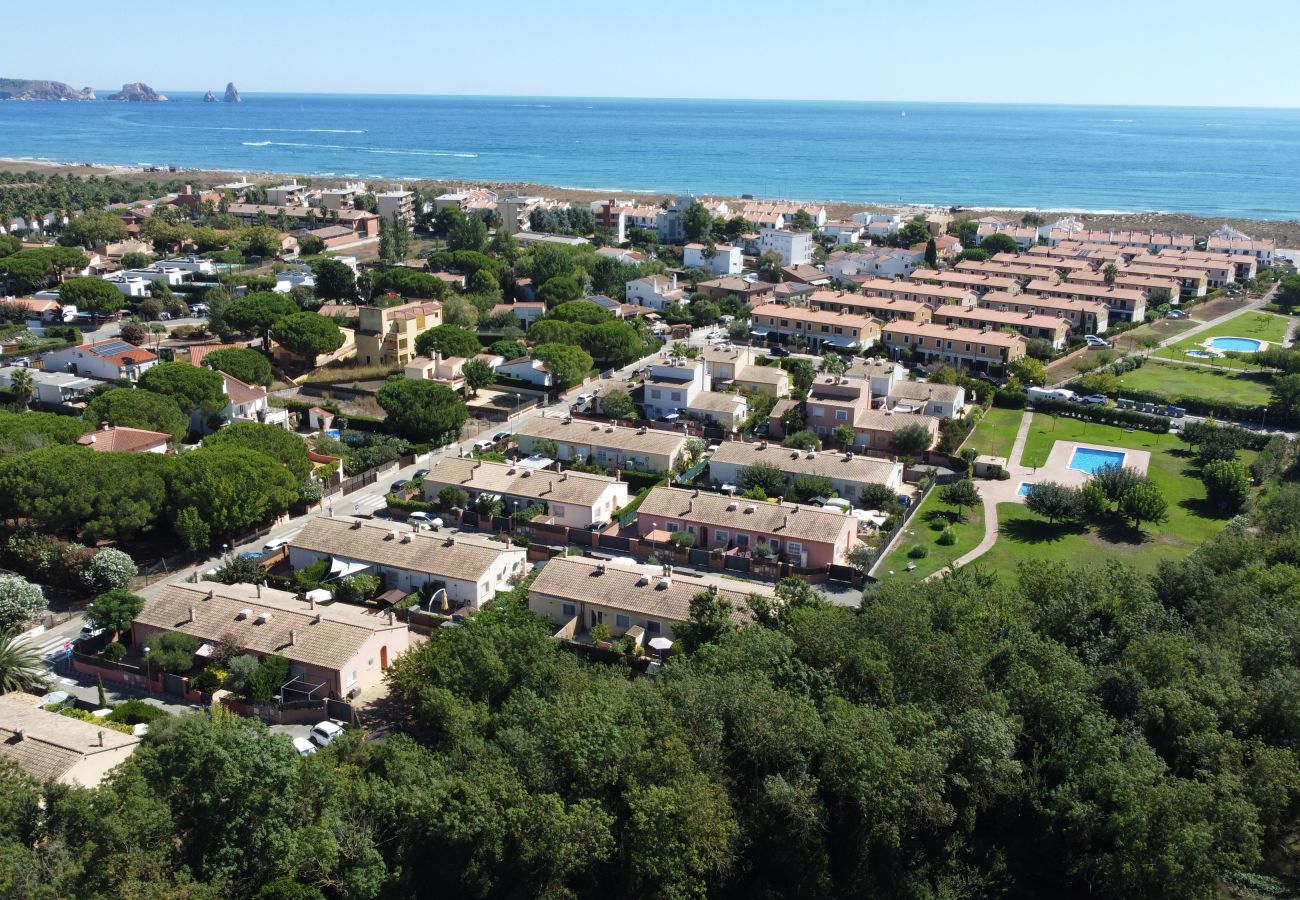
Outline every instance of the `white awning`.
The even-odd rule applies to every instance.
[[[331,557],[330,577],[345,577],[356,573],[370,567],[368,563],[352,561],[335,557]]]

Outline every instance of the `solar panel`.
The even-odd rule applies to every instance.
[[[107,357],[129,352],[138,349],[136,346],[121,340],[112,339],[96,345],[93,349],[96,354]]]

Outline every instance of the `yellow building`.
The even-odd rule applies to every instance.
[[[442,324],[442,305],[436,301],[422,300],[391,307],[363,306],[359,308],[360,320],[356,335],[357,360],[364,365],[404,365],[417,355],[414,348],[416,336],[428,329]]]

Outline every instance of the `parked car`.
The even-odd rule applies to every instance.
[[[411,482],[407,479],[400,479],[393,482],[390,486],[390,492],[396,494],[403,493],[409,486]]]
[[[428,475],[430,471],[428,468],[421,468],[416,470],[413,474],[412,479],[421,479]]]
[[[473,450],[480,452],[490,451],[495,445],[494,441],[490,439],[483,439],[473,443]]]
[[[309,733],[310,741],[321,747],[326,747],[341,735],[345,729],[341,725],[331,720],[325,720],[312,727]]]
[[[414,527],[419,527],[423,526],[428,527],[432,527],[433,518],[429,513],[422,511],[416,511],[409,514],[407,519],[408,523]]]
[[[1109,347],[1110,345],[1106,339],[1097,335],[1088,334],[1090,335],[1085,335],[1084,339],[1088,346],[1093,347]]]
[[[588,526],[591,531],[600,532],[609,527],[609,523],[605,521],[594,521]]]
[[[1186,409],[1178,406],[1171,405],[1165,408],[1165,414],[1173,418],[1183,418],[1186,414]]]
[[[308,739],[301,737],[292,737],[292,745],[301,757],[311,756],[317,752],[316,746]]]
[[[496,433],[493,437],[493,440],[498,443],[508,442],[512,437],[512,433],[505,431]]]
[[[277,552],[286,547],[290,544],[292,537],[269,541],[262,548],[262,555],[269,555]]]
[[[780,358],[790,357],[790,351],[782,347],[777,346],[771,348],[767,351],[769,356]]]
[[[1190,316],[1185,310],[1177,309],[1170,309],[1167,314],[1167,318],[1176,319],[1186,319]]]
[[[1100,394],[1086,395],[1080,401],[1082,404],[1093,405],[1105,404],[1108,398],[1104,395]]]
[[[97,628],[88,622],[81,629],[78,638],[80,640],[87,640],[99,637],[105,633],[105,629],[101,627]]]

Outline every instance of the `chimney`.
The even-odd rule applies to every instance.
[[[104,731],[100,729],[97,733],[97,746],[102,747],[104,746]]]
[[[214,589],[209,589],[206,594],[205,600],[210,600],[214,599],[215,593]]]
[[[392,609],[390,608],[387,613],[387,622],[389,625],[393,625],[395,620],[395,615]]]
[[[289,633],[288,646],[294,646],[296,642],[296,629],[290,629]]]
[[[15,736],[16,740],[20,742],[24,740],[26,736],[24,729],[19,728],[15,732]]]
[[[314,598],[309,596],[307,599],[309,606],[309,610],[315,610],[316,606],[316,602]]]
[[[260,599],[262,592],[262,586],[260,583],[255,585],[256,597]]]
[[[788,525],[789,520],[789,516],[783,516],[782,529],[785,529]]]
[[[107,431],[112,427],[108,421],[100,421],[100,430]]]
[[[188,617],[187,622],[192,623],[195,621],[195,608],[192,606],[188,606]]]
[[[313,618],[313,624],[320,624],[322,620],[322,615],[318,612]]]

